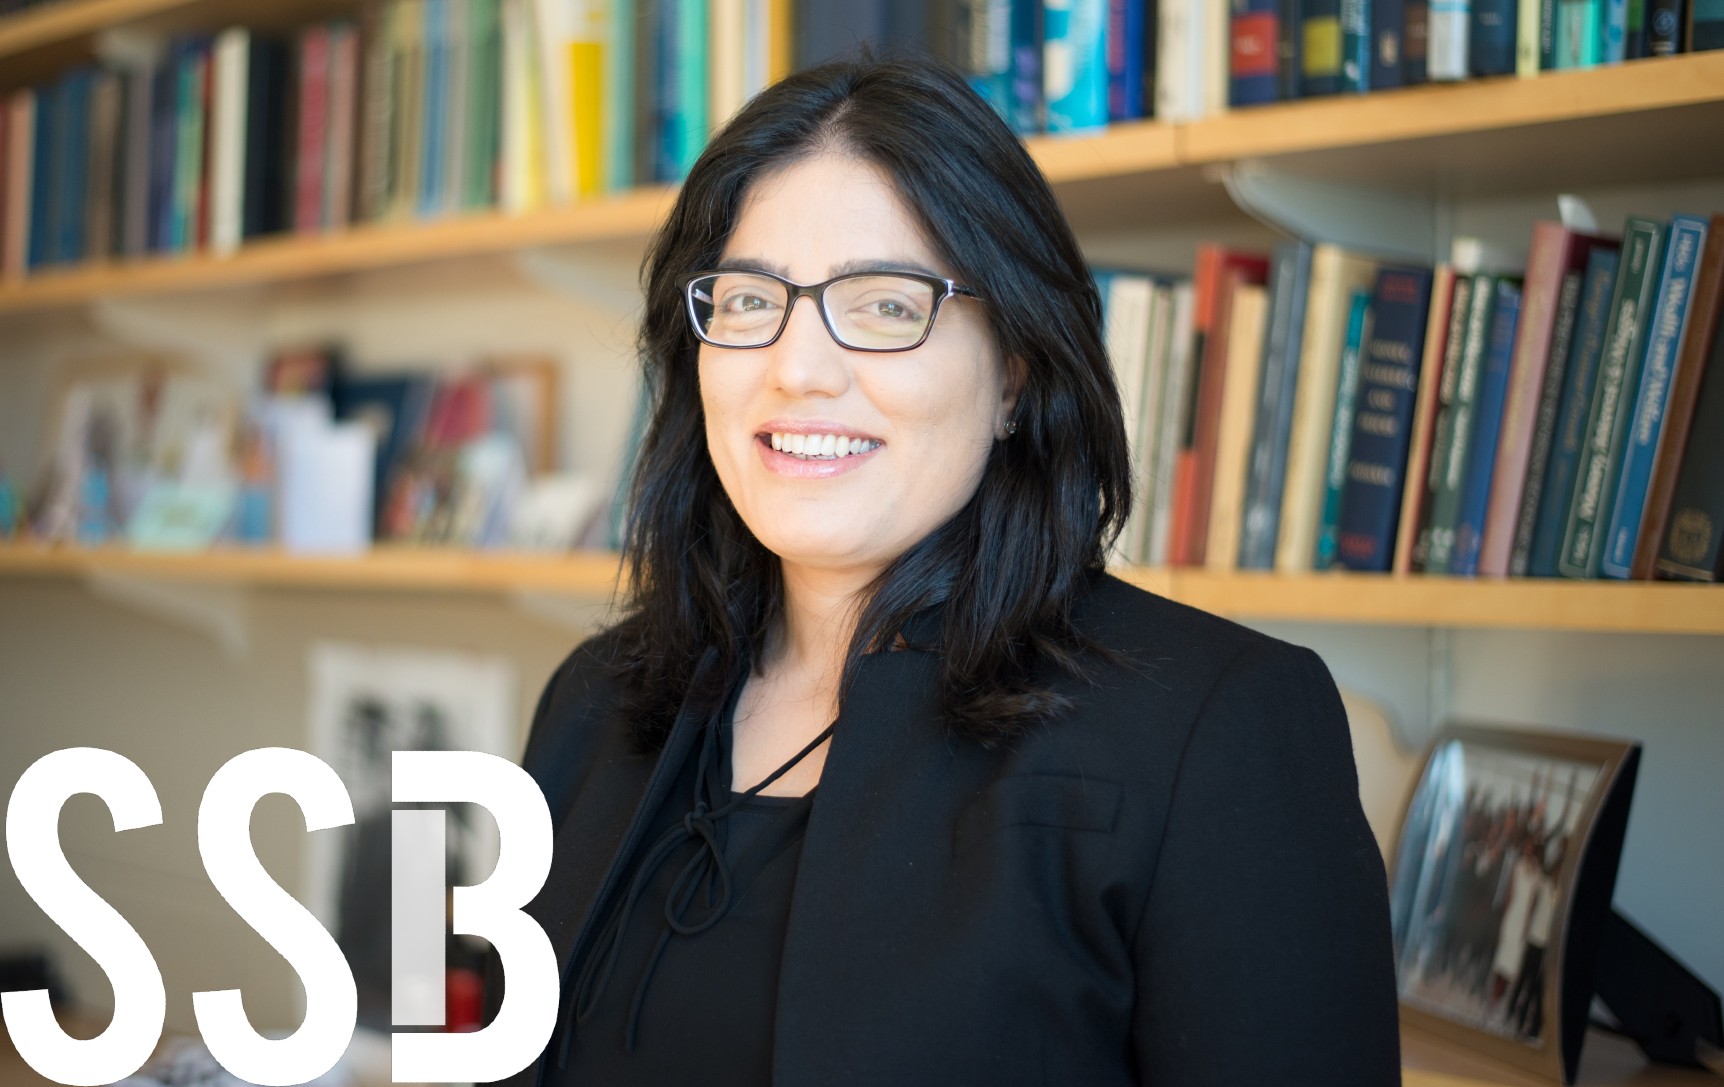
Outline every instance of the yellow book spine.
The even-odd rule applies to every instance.
[[[570,104],[569,113],[573,128],[571,143],[574,156],[576,194],[582,198],[601,194],[605,177],[603,154],[604,141],[602,104],[605,82],[605,58],[602,40],[573,40],[568,45]]]

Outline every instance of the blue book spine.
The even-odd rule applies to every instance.
[[[61,142],[64,158],[56,251],[60,263],[76,263],[84,258],[86,246],[86,224],[89,132],[91,96],[95,75],[92,69],[82,68],[69,73],[63,85],[60,100],[64,138]]]
[[[1602,0],[1599,30],[1599,64],[1619,64],[1626,58],[1627,17],[1628,5],[1627,0]]]
[[[1047,127],[1050,132],[1078,131],[1104,126],[1108,119],[1108,76],[1106,58],[1107,0],[1050,0],[1046,12],[1046,38],[1044,50],[1044,74],[1047,97]]]
[[[1362,358],[1365,342],[1369,335],[1372,292],[1362,290],[1354,292],[1350,304],[1346,336],[1337,374],[1334,417],[1331,429],[1331,441],[1325,469],[1325,495],[1313,562],[1313,569],[1325,570],[1334,566],[1338,558],[1339,520],[1357,408]]]
[[[1618,249],[1595,246],[1589,253],[1580,312],[1572,345],[1558,415],[1557,427],[1543,488],[1531,546],[1528,573],[1536,577],[1558,577],[1557,563],[1580,454],[1585,439],[1592,392],[1596,379],[1619,263]]]
[[[1516,54],[1517,9],[1516,0],[1473,0],[1470,15],[1467,61],[1470,74],[1479,77],[1514,74]]]
[[[676,44],[677,0],[660,0],[656,17],[652,22],[653,45],[654,131],[650,137],[655,148],[653,181],[678,181],[678,153],[681,143],[679,99],[680,83],[676,69]],[[637,133],[637,140],[645,135]]]
[[[1232,0],[1230,30],[1229,103],[1235,107],[1275,102],[1278,97],[1279,71],[1279,0]]]
[[[1403,85],[1403,59],[1405,8],[1404,0],[1371,0],[1370,8],[1371,66],[1369,76],[1370,90],[1395,88]]]
[[[1372,6],[1370,0],[1341,0],[1342,50],[1341,93],[1362,93],[1371,89],[1372,56],[1370,19]]]
[[[1110,122],[1143,118],[1146,114],[1144,96],[1145,0],[1109,0],[1109,18],[1106,30],[1105,46],[1108,72],[1108,113]]]
[[[43,85],[36,89],[36,106],[33,137],[30,219],[28,238],[28,264],[32,269],[51,263],[54,248],[51,230],[57,211],[57,192],[53,177],[55,154],[55,117],[58,88],[51,85]]]
[[[1286,454],[1290,435],[1313,247],[1303,241],[1283,244],[1276,249],[1270,289],[1271,301],[1247,476],[1238,565],[1240,569],[1272,569],[1285,479]]]
[[[1666,408],[1677,350],[1685,334],[1698,255],[1705,243],[1708,226],[1706,219],[1679,214],[1672,220],[1663,275],[1654,308],[1640,386],[1631,419],[1600,567],[1604,576],[1627,579],[1630,574]]]
[[[1391,565],[1411,439],[1411,429],[1432,286],[1432,271],[1423,268],[1385,267],[1379,270],[1373,294],[1371,324],[1364,348],[1345,481],[1340,504],[1337,546],[1339,564],[1352,570],[1386,572]]]
[[[1043,6],[1040,0],[1011,0],[1010,40],[1011,44],[1009,121],[1013,131],[1023,136],[1039,132],[1043,129]]]
[[[1474,418],[1457,510],[1453,548],[1450,555],[1449,573],[1460,576],[1475,576],[1491,488],[1495,459],[1508,387],[1521,302],[1521,285],[1505,278],[1496,282],[1488,344],[1474,407]]]
[[[445,136],[448,114],[448,0],[425,0],[421,7],[424,50],[424,103],[421,115],[419,182],[417,208],[420,218],[432,218],[442,209],[444,193]]]
[[[172,228],[173,190],[178,112],[178,74],[183,43],[177,41],[171,44],[163,63],[154,71],[151,104],[151,132],[147,205],[148,249],[151,253],[168,251]]]

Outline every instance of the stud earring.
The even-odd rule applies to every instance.
[[[1004,427],[1005,435],[1009,438],[1017,433],[1019,425],[1015,420],[1005,422]]]

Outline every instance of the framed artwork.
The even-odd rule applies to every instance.
[[[1404,812],[1391,865],[1390,886],[1398,994],[1406,1020],[1559,1082],[1572,1083],[1588,1021],[1600,945],[1611,916],[1611,901],[1639,755],[1637,743],[1455,723],[1436,735]]]

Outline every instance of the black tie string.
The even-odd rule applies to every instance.
[[[716,833],[716,822],[781,777],[834,733],[835,721],[796,754],[755,786],[713,809],[708,803],[709,775],[718,775],[717,740],[719,721],[708,721],[698,762],[692,809],[647,849],[623,899],[598,940],[603,949],[586,960],[578,977],[559,1053],[559,1067],[566,1067],[574,1027],[590,1018],[611,977],[622,948],[636,904],[658,869],[678,848],[693,840],[697,847],[674,881],[664,905],[665,928],[659,936],[635,988],[625,1031],[625,1051],[633,1052],[648,984],[673,933],[692,937],[714,926],[730,909],[734,877]],[[688,913],[698,898],[704,899],[704,913],[693,917]]]

